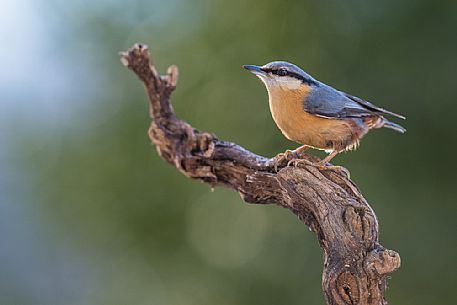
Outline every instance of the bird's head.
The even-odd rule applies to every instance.
[[[309,89],[310,86],[318,86],[318,82],[308,74],[295,65],[284,61],[274,61],[263,66],[245,65],[243,67],[259,77],[266,86],[269,92],[280,89],[283,90],[298,90]]]

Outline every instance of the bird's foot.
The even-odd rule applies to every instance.
[[[321,171],[332,171],[341,172],[345,173],[348,178],[350,177],[350,173],[349,172],[345,167],[341,166],[333,165],[329,163],[324,162],[324,160],[321,161],[313,164]]]
[[[291,160],[287,163],[287,166],[291,166],[298,167],[300,165],[307,165],[316,166],[316,163],[313,162],[309,160],[305,159],[296,158]]]
[[[278,166],[290,166],[299,167],[300,165],[304,166],[308,165],[309,166],[317,167],[320,171],[328,171],[326,170],[341,172],[345,173],[348,178],[350,175],[347,169],[341,166],[331,165],[328,161],[334,157],[338,152],[334,152],[322,160],[316,162],[310,161],[314,159],[311,156],[311,160],[308,158],[303,158],[303,152],[309,147],[303,146],[295,150],[287,150],[283,153],[280,153],[273,158],[269,160],[267,164],[270,166],[274,166],[275,171],[278,172]]]
[[[282,166],[285,165],[289,166],[289,163],[300,158],[301,151],[291,150],[287,150],[283,153],[280,153],[268,161],[272,165],[273,165],[276,172],[278,171],[278,166]]]
[[[292,166],[296,167],[305,166],[312,166],[316,168],[320,171],[328,171],[343,172],[347,177],[351,177],[349,172],[345,167],[333,165],[329,163],[325,163],[324,160],[323,160],[316,162],[311,161],[307,159],[300,159],[296,158],[291,160],[287,163],[287,166]]]

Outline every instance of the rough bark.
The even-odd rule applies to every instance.
[[[305,164],[296,167],[280,164],[278,173],[267,158],[255,154],[235,144],[217,139],[214,135],[196,130],[186,122],[177,118],[170,103],[170,96],[177,84],[178,72],[176,65],[169,67],[166,76],[160,76],[151,61],[147,46],[136,44],[133,48],[120,54],[122,63],[136,74],[143,83],[149,99],[151,116],[153,120],[149,132],[149,137],[155,145],[160,156],[187,177],[200,180],[215,186],[225,186],[236,190],[246,202],[258,204],[277,204],[290,210],[316,234],[320,245],[324,253],[324,268],[322,282],[326,302],[333,305],[354,304],[387,304],[384,298],[387,275],[400,267],[400,259],[398,253],[384,248],[378,242],[378,224],[376,216],[356,185],[350,180],[348,172],[343,168],[333,167],[325,169]],[[314,162],[316,158],[305,154],[304,158]]]

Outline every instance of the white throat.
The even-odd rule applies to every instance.
[[[298,90],[302,84],[302,81],[293,77],[288,76],[278,77],[272,77],[268,76],[258,75],[258,76],[266,86],[268,91],[270,91],[270,89],[280,89],[278,88],[285,90]]]

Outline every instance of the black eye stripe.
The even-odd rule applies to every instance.
[[[275,75],[282,76],[287,76],[295,78],[301,80],[302,82],[310,85],[319,86],[319,84],[315,81],[299,74],[282,68],[276,69],[266,68],[262,68],[263,71],[267,73],[271,73]],[[285,75],[283,74],[279,74],[280,69],[281,70],[283,70],[287,73]]]
[[[281,76],[285,76],[290,74],[292,73],[284,69],[276,69],[264,68],[263,70],[268,73],[271,73],[275,75]],[[285,74],[281,74],[284,72],[285,72]]]
[[[281,68],[277,70],[277,74],[280,76],[286,76],[288,75],[288,71],[285,69]]]

